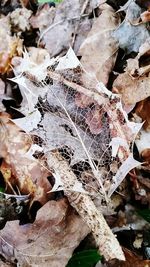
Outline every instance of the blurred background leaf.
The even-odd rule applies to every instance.
[[[79,252],[75,253],[72,257],[68,263],[67,267],[93,267],[96,263],[102,259],[102,255],[101,257],[100,255],[96,249],[92,249],[90,250],[86,250]]]
[[[150,209],[146,209],[142,210],[138,210],[138,214],[143,218],[150,223]]]
[[[50,3],[52,2],[55,3],[59,3],[63,1],[61,0],[56,0],[52,1],[44,0],[38,0],[38,3],[42,3],[42,4],[46,3]]]

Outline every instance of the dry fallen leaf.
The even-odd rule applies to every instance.
[[[138,256],[129,250],[125,248],[124,247],[124,252],[126,257],[126,261],[125,262],[121,262],[113,261],[112,263],[108,263],[107,267],[134,267],[132,266],[137,267],[149,267],[150,265],[150,260],[143,260]]]
[[[15,36],[11,36],[11,26],[9,22],[9,18],[8,17],[4,17],[0,19],[0,29],[1,27],[0,36],[0,70],[1,74],[3,74],[11,70],[10,69],[11,60],[14,56],[21,55],[22,53],[22,40]],[[4,41],[5,39],[5,43]]]
[[[41,34],[45,29],[47,29],[52,22],[53,24],[53,20],[55,16],[55,8],[51,7],[47,4],[48,5],[44,5],[41,9],[39,9],[34,16],[33,14],[32,17],[30,19],[30,23],[34,29],[39,29]]]
[[[75,98],[75,103],[78,107],[83,108],[85,108],[91,105],[92,103],[93,105],[93,99],[89,98],[91,97],[85,96],[85,95],[80,93],[76,93]]]
[[[148,38],[145,43],[142,44],[139,49],[139,52],[135,58],[129,58],[127,61],[127,65],[126,69],[125,69],[127,73],[129,73],[132,77],[136,79],[137,78],[140,76],[144,76],[144,75],[149,73],[150,71],[150,65],[148,60],[146,59],[149,57],[150,53],[150,38]]]
[[[37,104],[39,97],[43,98],[46,94],[48,89],[46,85],[38,86],[37,85],[39,79],[43,81],[46,77],[46,73],[47,67],[51,65],[54,59],[50,60],[50,57],[48,53],[45,49],[31,47],[29,48],[29,52],[28,54],[26,50],[23,55],[23,58],[19,57],[15,57],[13,58],[11,63],[12,63],[15,74],[17,77],[11,79],[13,82],[18,83],[22,96],[22,104],[21,102],[20,112],[26,115],[31,115],[33,111],[34,112],[37,112],[35,108],[36,103]],[[30,80],[28,84],[26,80],[26,77],[23,76],[29,76],[31,72]],[[26,72],[26,75],[22,75],[25,74]]]
[[[138,24],[134,22],[140,17],[142,10],[136,3],[134,0],[129,0],[127,6],[127,3],[124,5],[128,7],[124,9],[122,6],[122,10],[126,11],[126,15],[125,19],[120,25],[114,33],[113,35],[119,43],[120,48],[124,49],[126,51],[124,52],[130,53],[134,51],[134,52],[138,52],[139,51],[139,47],[143,44],[150,35],[148,29],[147,29],[145,24],[141,24],[137,25]]]
[[[30,30],[31,24],[30,26],[29,19],[31,17],[32,13],[32,11],[26,8],[18,8],[14,10],[10,15],[10,21],[12,28],[13,26],[13,30],[16,34],[18,32],[22,33],[20,32],[25,32],[26,30]]]
[[[149,61],[144,60],[149,57],[150,51],[150,38],[149,38],[139,47],[139,52],[135,58],[129,58],[127,61],[127,66],[124,73],[118,75],[116,79],[113,84],[113,91],[118,93],[121,94],[122,100],[122,101],[125,105],[126,106],[130,105],[134,105],[138,102],[150,96],[150,81],[149,77],[150,67]]]
[[[103,112],[100,108],[99,106],[96,106],[86,114],[86,119],[85,121],[89,127],[91,133],[93,134],[97,134],[97,135],[102,131],[103,123]]]
[[[46,203],[50,196],[51,195],[46,193],[51,190],[51,186],[47,178],[51,174],[44,165],[44,161],[42,162],[37,161],[33,158],[28,157],[27,153],[31,147],[32,143],[31,137],[27,134],[21,131],[19,127],[17,127],[11,120],[10,122],[9,116],[5,113],[1,113],[0,120],[1,118],[1,125],[2,129],[0,135],[1,133],[0,145],[1,157],[4,159],[0,167],[1,172],[3,175],[6,184],[6,188],[10,188],[8,189],[11,190],[17,186],[22,194],[31,194],[32,201],[38,201],[42,204]]]
[[[13,265],[11,263],[5,262],[0,259],[0,266],[3,267],[13,267]]]
[[[142,13],[140,17],[141,17],[142,22],[146,23],[150,21],[150,11],[146,11]]]
[[[67,50],[71,44],[74,45],[74,46],[77,51],[83,40],[83,36],[86,36],[91,26],[91,23],[87,21],[85,14],[90,14],[94,8],[98,5],[100,1],[96,1],[94,0],[89,3],[84,1],[85,0],[73,0],[75,1],[69,0],[64,0],[58,5],[54,19],[50,22],[48,28],[43,31],[42,31],[40,36],[40,40],[43,40],[43,43],[45,43],[45,47],[48,51],[51,57],[55,56]],[[82,34],[82,38],[80,32],[78,36],[78,28],[83,28]],[[57,31],[57,35],[60,38],[56,38],[56,33]],[[77,36],[77,44],[75,44],[76,38]],[[84,20],[86,25],[84,27]]]
[[[148,132],[143,129],[144,130],[141,130],[135,141],[136,145],[140,155],[141,155],[144,160],[144,161],[149,162],[150,160],[150,136],[149,132]]]
[[[147,77],[141,77],[137,78],[137,79],[132,77],[127,73],[126,72],[124,73],[119,75],[114,82],[113,85],[114,90],[120,94],[121,94],[122,101],[127,105],[130,105],[135,104],[140,101],[150,96],[150,80],[149,76]]]
[[[67,196],[70,203],[76,210],[84,221],[86,222],[94,237],[97,246],[100,252],[106,260],[114,259],[115,258],[121,260],[125,260],[124,254],[120,245],[118,241],[110,229],[105,220],[102,214],[95,206],[92,200],[88,195],[81,191],[81,193],[77,191],[78,192],[70,192],[74,190],[69,190],[73,187],[75,188],[78,181],[76,176],[69,166],[68,162],[66,162],[58,151],[54,151],[47,154],[47,160],[48,166],[52,169],[55,176],[59,176],[62,182],[63,182],[64,190],[65,195]]]
[[[143,127],[146,131],[150,132],[150,111],[149,113],[150,109],[150,97],[147,98],[143,100],[138,103],[137,104],[134,112],[141,118],[142,118],[142,120],[144,123]]]
[[[72,209],[68,206],[68,202],[64,199],[57,202],[55,201],[51,201],[46,204],[37,212],[37,216],[35,222],[31,224],[19,226],[18,221],[8,222],[5,227],[1,232],[0,243],[0,252],[5,258],[14,263],[16,258],[18,266],[24,266],[28,267],[32,265],[46,267],[65,267],[73,252],[80,242],[89,232],[88,228],[78,215],[76,215]]]
[[[118,46],[117,42],[116,41],[112,36],[112,32],[115,30],[118,25],[119,21],[119,17],[115,14],[115,12],[112,7],[106,4],[100,6],[101,15],[96,19],[92,27],[92,28],[84,42],[82,44],[78,53],[78,55],[82,56],[81,63],[87,72],[96,76],[97,79],[102,82],[106,85],[108,81],[110,72],[111,72],[114,66],[117,54]],[[82,77],[86,82],[86,77]]]

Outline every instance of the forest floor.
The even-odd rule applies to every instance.
[[[0,4],[0,263],[1,267],[14,266],[27,267],[31,266],[54,267],[150,267],[150,102],[150,0],[68,0],[52,2],[29,0],[2,0]]]

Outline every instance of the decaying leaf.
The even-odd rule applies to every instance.
[[[150,106],[150,97],[149,97],[145,99],[144,100],[139,102],[140,103],[137,103],[136,107],[135,112],[142,120],[144,122],[143,127],[145,130],[149,132],[150,130],[150,112],[149,114]]]
[[[144,156],[145,160],[147,158],[146,155],[146,153],[148,157],[149,153],[148,152],[150,148],[150,137],[149,132],[145,131],[146,130],[141,130],[136,140],[135,141],[136,144],[139,152],[141,156],[143,153],[143,157],[145,153],[145,158]]]
[[[31,17],[32,13],[32,11],[25,8],[18,8],[14,10],[10,15],[11,24],[13,28],[13,31],[16,32],[23,32],[30,29],[29,18]]]
[[[126,15],[125,19],[120,25],[113,35],[115,39],[119,41],[119,44],[120,48],[124,49],[127,53],[136,52],[140,51],[139,50],[139,47],[143,44],[150,35],[149,32],[144,24],[134,25],[135,21],[139,18],[142,11],[142,9],[136,4],[134,0],[129,0],[128,3],[128,5],[126,4],[127,9],[122,7],[122,11],[123,9],[126,13]]]
[[[46,193],[51,190],[51,186],[47,178],[50,174],[48,170],[44,166],[44,162],[41,162],[41,164],[32,158],[28,158],[26,154],[29,150],[31,146],[32,141],[29,135],[21,131],[9,118],[6,114],[1,114],[1,140],[0,144],[1,152],[1,157],[4,159],[0,167],[1,172],[3,175],[6,184],[6,188],[11,190],[17,186],[22,194],[31,194],[32,198],[33,199],[40,202],[44,204],[49,198],[49,194]]]
[[[122,102],[126,105],[134,105],[138,102],[145,99],[150,96],[149,83],[149,78],[150,66],[149,62],[145,60],[149,56],[150,50],[150,40],[149,38],[140,46],[138,55],[135,58],[131,58],[127,60],[127,66],[124,73],[118,75],[116,79],[113,84],[113,91],[117,92],[117,93],[121,94],[122,100]],[[137,115],[138,113],[138,109],[140,108],[137,108]],[[138,104],[138,106],[141,105],[142,104]],[[144,113],[146,112],[145,110]]]
[[[123,228],[140,227],[135,213],[126,206],[123,202],[130,200],[128,179],[123,180],[128,173],[133,186],[132,191],[135,200],[142,205],[150,205],[150,185],[148,174],[150,169],[149,124],[149,98],[150,94],[149,85],[150,66],[149,61],[150,50],[149,17],[149,1],[131,0],[108,1],[104,4],[105,0],[65,0],[53,7],[54,3],[49,3],[41,5],[34,0],[17,0],[0,2],[1,12],[0,51],[0,70],[2,80],[12,78],[13,72],[16,77],[11,80],[8,86],[1,83],[0,98],[4,104],[7,111],[13,115],[14,120],[6,113],[0,113],[0,228],[2,229],[0,239],[0,254],[14,265],[17,261],[17,267],[40,266],[65,267],[74,250],[88,233],[93,233],[93,241],[106,260],[117,259],[122,261],[113,266],[134,266],[148,267],[150,262],[142,260],[125,249],[124,251],[110,228],[115,232]],[[130,115],[134,121],[129,121],[128,116],[122,106],[120,96],[111,92],[111,85],[118,71],[122,73],[114,82],[114,91],[121,94],[123,104],[136,107]],[[142,164],[132,157],[137,147]],[[22,59],[22,44],[16,34],[24,39],[24,51]],[[11,97],[10,102],[4,99],[5,93]],[[127,66],[123,74],[123,67],[127,58]],[[117,53],[119,46],[125,50]],[[143,122],[143,128],[139,134],[142,124],[134,122]],[[109,197],[115,192],[112,202]],[[79,58],[74,54],[73,49],[78,53]],[[138,247],[136,239],[133,246]],[[67,54],[61,58],[69,47]],[[119,26],[119,18],[123,21]],[[113,206],[116,197],[117,204]],[[149,226],[144,222],[144,228]],[[110,90],[105,87],[107,83]],[[119,6],[125,5],[118,10]],[[121,66],[117,67],[118,61]]]
[[[55,16],[55,8],[51,7],[47,4],[48,5],[44,5],[41,9],[39,9],[34,16],[33,14],[32,17],[30,19],[30,24],[31,24],[33,28],[37,29],[37,27],[40,31],[41,34],[45,29],[47,29],[52,22],[53,24],[53,20]]]
[[[11,32],[10,29],[11,25],[10,25],[8,17],[4,17],[0,19],[0,25],[1,29],[0,34],[0,72],[3,74],[10,70],[11,59],[15,56],[19,55],[20,56],[22,52],[22,40],[15,36],[11,36]],[[4,41],[5,39],[5,43]]]
[[[34,111],[25,117],[20,119],[17,119],[13,120],[14,123],[23,130],[27,133],[28,133],[35,129],[36,127],[37,129],[37,124],[39,123],[41,119],[41,115],[39,111],[37,110]]]
[[[148,60],[146,59],[149,57],[150,51],[150,38],[148,38],[141,46],[139,49],[139,52],[137,56],[133,59],[131,58],[127,60],[127,64],[126,71],[127,72],[134,78],[136,79],[137,78],[140,76],[144,76],[144,75],[149,73],[150,71],[150,65]]]
[[[51,65],[54,61],[53,58],[51,61],[48,53],[45,49],[31,48],[29,50],[29,55],[25,50],[23,58],[15,57],[12,62],[14,69],[15,75],[19,75],[17,77],[10,79],[15,82],[19,85],[23,99],[21,105],[20,112],[21,112],[26,115],[31,115],[32,112],[36,112],[35,109],[35,105],[37,104],[39,96],[44,98],[46,94],[48,89],[46,85],[41,86],[37,86],[39,81],[40,80],[44,80],[46,77],[46,73],[47,67]],[[25,75],[26,76],[27,76],[30,75],[30,81],[28,85],[25,81],[26,79]]]
[[[73,210],[68,207],[68,202],[64,199],[58,202],[54,201],[51,201],[46,204],[38,211],[36,219],[33,224],[19,226],[18,221],[8,222],[5,227],[1,232],[0,241],[0,253],[7,259],[13,263],[17,260],[18,264],[21,266],[29,266],[34,265],[46,267],[57,267],[65,267],[73,252],[76,247],[83,238],[88,234],[89,230],[88,228],[78,215],[75,214]]]
[[[58,148],[63,148],[67,147],[71,148],[73,154],[71,157],[71,165],[76,164],[76,163],[87,159],[87,156],[79,140],[76,132],[71,123],[69,123],[67,119],[62,116],[59,116],[55,114],[51,114],[51,116],[48,112],[44,114],[44,118],[42,120],[40,124],[40,128],[36,130],[32,130],[34,131],[32,133],[37,135],[41,137],[45,142],[45,145],[44,152]],[[83,130],[76,125],[77,128],[80,134],[81,138],[84,138],[84,143],[88,148],[89,146],[89,152],[92,156],[92,157],[96,159],[97,152],[97,147],[96,145],[90,148],[90,146],[91,145],[93,141],[91,137],[87,133],[86,137],[85,134]],[[48,126],[51,125],[51,127]]]
[[[140,77],[136,79],[137,78],[132,77],[127,73],[126,72],[124,73],[119,75],[116,79],[113,84],[113,88],[120,94],[123,102],[124,103],[128,105],[136,104],[138,102],[150,96],[150,80],[149,76],[147,77]]]
[[[5,262],[1,260],[0,261],[0,266],[3,267],[13,267],[12,264],[8,263],[9,262]]]
[[[83,26],[83,30],[85,29],[83,25],[84,25],[84,21],[88,22],[87,21],[85,14],[89,14],[99,3],[101,1],[89,1],[89,3],[84,1],[85,0],[77,0],[73,1],[63,0],[65,1],[61,2],[57,8],[55,16],[53,20],[53,22],[50,22],[48,27],[41,33],[40,40],[42,39],[45,44],[45,48],[49,51],[51,57],[55,56],[62,52],[62,53],[68,49],[71,43],[72,44],[73,43],[76,48],[77,50],[80,46],[83,40],[83,36],[85,36],[91,26],[91,23],[88,23],[87,26],[88,28],[83,33],[81,39],[81,34],[77,34],[76,30],[80,25],[80,31]],[[78,45],[74,44],[76,37],[77,37],[77,38]],[[55,38],[56,31],[59,38]],[[84,4],[87,3],[86,5]],[[71,6],[72,8],[69,7]],[[85,12],[86,9],[86,13]]]
[[[100,132],[101,133],[103,126],[103,113],[99,106],[95,106],[95,108],[94,109],[89,111],[86,116],[86,122],[90,129],[90,132],[93,134],[97,134],[97,136]]]
[[[119,22],[119,18],[115,13],[113,9],[113,8],[106,4],[100,6],[101,15],[96,19],[92,27],[92,28],[84,42],[82,44],[78,53],[82,57],[81,62],[86,71],[90,73],[90,75],[95,75],[97,79],[97,80],[102,82],[106,85],[108,81],[109,77],[109,75],[114,66],[117,54],[118,46],[118,45],[115,39],[113,38],[112,33],[117,27]],[[86,81],[86,76],[85,79],[84,84]]]
[[[124,247],[124,252],[126,257],[126,261],[124,262],[120,262],[120,263],[116,261],[113,262],[108,264],[107,266],[110,267],[129,267],[133,266],[140,267],[149,267],[150,265],[150,261],[148,260],[142,260],[140,257],[129,250],[125,248]]]
[[[146,23],[150,21],[150,11],[146,11],[142,13],[141,16],[140,16],[143,23]]]

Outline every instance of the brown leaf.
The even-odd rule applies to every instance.
[[[149,97],[144,100],[139,102],[136,107],[135,112],[138,116],[142,118],[142,121],[144,121],[144,125],[143,126],[146,131],[150,131],[150,111],[149,113],[150,109],[150,97]]]
[[[5,227],[1,232],[1,247],[0,245],[1,254],[7,259],[12,262],[14,262],[15,258],[17,259],[19,266],[25,266],[27,267],[33,265],[45,267],[65,267],[73,252],[83,238],[88,234],[89,230],[88,228],[78,215],[75,214],[73,210],[68,207],[68,202],[64,199],[57,202],[55,201],[51,201],[46,204],[38,211],[36,219],[34,223],[26,225],[19,226],[18,221],[8,222]]]
[[[127,261],[123,262],[113,261],[113,262],[108,264],[108,267],[134,267],[132,266],[137,267],[150,267],[150,260],[145,260],[139,259],[141,258],[129,250],[125,248],[123,249],[125,254],[126,260]]]
[[[51,57],[55,56],[68,49],[71,43],[72,44],[73,43],[76,50],[78,50],[78,49],[85,38],[83,38],[83,36],[87,36],[88,31],[91,27],[91,23],[88,20],[86,16],[84,16],[84,12],[86,7],[85,5],[85,1],[83,0],[63,0],[57,7],[55,16],[53,20],[54,21],[50,21],[49,25],[42,33],[41,31],[40,40],[43,39],[44,44],[45,42],[45,47],[48,51],[49,52]],[[86,14],[90,14],[95,7],[96,7],[95,2],[95,1],[89,1],[88,6],[87,4]],[[81,27],[83,29],[82,33],[82,37],[80,31],[79,35],[78,35],[78,30],[79,26],[81,31]],[[76,34],[78,36],[76,45],[74,42],[76,38]],[[56,38],[56,33],[57,31],[57,35],[60,38]],[[98,5],[100,1],[96,1]],[[86,25],[86,27],[84,27],[84,26],[84,21]]]
[[[11,60],[14,56],[19,55],[21,55],[22,51],[22,40],[15,36],[11,36],[10,28],[9,19],[8,17],[4,17],[0,19],[0,29],[1,27],[0,35],[0,71],[2,74],[8,72],[10,69]],[[4,41],[5,39],[5,43]]]
[[[150,165],[150,148],[146,148],[148,149],[144,149],[141,154],[141,155],[145,162],[148,162]]]
[[[30,18],[30,23],[34,29],[38,29],[37,28],[41,31],[45,30],[53,21],[55,14],[55,8],[50,7],[48,4],[47,4],[42,7],[42,8],[37,11],[37,13]]]
[[[122,100],[125,104],[130,105],[135,104],[140,101],[150,96],[150,80],[149,76],[147,77],[140,77],[137,79],[133,78],[127,73],[123,73],[118,76],[114,82],[113,85],[114,90],[121,94]]]
[[[92,134],[99,134],[102,130],[102,126],[103,122],[102,121],[103,113],[102,109],[98,106],[97,107],[96,105],[94,109],[89,111],[86,115],[86,119],[85,122],[87,123]]]
[[[37,200],[44,204],[49,198],[49,194],[46,193],[51,190],[51,186],[47,178],[50,174],[46,167],[44,167],[44,162],[40,162],[33,159],[27,157],[26,152],[31,148],[32,141],[28,134],[22,132],[11,120],[10,122],[9,116],[5,113],[0,113],[1,125],[1,129],[2,127],[1,134],[0,145],[1,157],[4,159],[0,168],[7,186],[10,190],[10,184],[12,188],[17,186],[22,194],[31,194],[33,200]]]
[[[118,25],[119,20],[114,11],[109,5],[105,4],[101,6],[100,7],[102,14],[96,19],[92,27],[92,28],[87,37],[81,46],[78,54],[82,57],[81,62],[83,65],[86,71],[92,74],[96,75],[97,79],[105,84],[107,84],[109,77],[109,75],[114,66],[117,54],[118,46],[115,39],[111,36],[113,31]],[[86,83],[86,78],[83,77]]]
[[[14,265],[3,261],[1,259],[0,262],[0,266],[3,267],[14,267]]]
[[[22,132],[21,131],[10,119],[10,118],[9,114],[4,112],[0,112],[0,125],[1,129],[0,134],[0,156],[5,159],[7,163],[10,163],[10,154],[13,158],[15,154],[16,156],[16,152],[22,154],[26,153],[29,149],[31,145],[31,138],[26,134]]]
[[[127,66],[125,70],[125,73],[119,75],[113,84],[113,92],[121,94],[123,103],[126,105],[124,106],[130,105],[134,105],[138,102],[148,97],[150,94],[149,83],[150,85],[149,79],[150,65],[148,60],[150,53],[150,40],[149,38],[140,46],[138,55],[134,58],[131,58],[127,60]]]
[[[140,17],[141,17],[142,22],[146,23],[150,21],[150,11],[146,11],[142,13]]]
[[[127,60],[127,65],[126,69],[125,69],[127,73],[128,73],[136,79],[137,78],[140,76],[144,76],[146,74],[150,72],[150,66],[148,58],[149,58],[150,52],[150,38],[148,38],[145,43],[143,43],[139,49],[139,53],[138,54],[135,58],[131,58]]]
[[[93,99],[89,98],[91,97],[85,96],[85,95],[80,93],[76,93],[75,98],[75,103],[78,107],[83,108],[87,107],[93,103]]]

